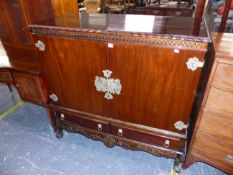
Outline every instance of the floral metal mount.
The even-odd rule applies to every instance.
[[[109,100],[113,99],[113,95],[111,94],[115,94],[119,95],[121,91],[122,87],[119,79],[115,79],[111,78],[112,71],[108,70],[103,70],[104,77],[95,76],[95,82],[96,90],[100,92],[104,92],[105,93],[104,98],[108,99]]]
[[[196,57],[191,57],[193,58],[188,58],[190,59],[186,62],[187,68],[191,70],[192,71],[194,71],[198,68],[200,68],[204,66],[204,60],[203,62],[199,61],[200,60]]]
[[[185,123],[181,121],[177,121],[174,125],[176,129],[178,129],[180,131],[184,129],[187,129],[188,127],[188,123],[187,125],[183,124]]]
[[[36,47],[41,51],[45,51],[45,46],[43,42],[39,40],[35,43],[35,47]]]

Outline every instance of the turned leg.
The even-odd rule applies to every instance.
[[[8,88],[10,91],[11,93],[12,91],[12,89],[10,83],[7,83]]]
[[[177,157],[174,162],[173,168],[176,173],[179,174],[181,173],[182,169],[182,163],[180,159],[178,158],[180,157]]]
[[[63,135],[63,130],[61,128],[57,128],[56,135],[56,136],[58,139],[62,138],[64,134]]]
[[[59,138],[59,139],[63,137],[64,134],[63,133],[62,129],[57,126],[55,120],[56,116],[54,115],[54,111],[52,109],[48,108],[46,108],[48,113],[48,116],[50,120],[51,124],[57,138]]]

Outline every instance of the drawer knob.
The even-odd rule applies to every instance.
[[[62,113],[60,116],[61,120],[65,120],[65,115]]]
[[[54,94],[50,94],[49,97],[52,101],[57,102],[58,100],[58,99],[57,95],[53,93]]]
[[[45,46],[43,42],[39,40],[35,43],[35,47],[36,47],[41,51],[45,51]]]
[[[118,129],[118,136],[123,136],[123,130],[122,129]]]
[[[164,145],[164,147],[168,148],[170,145],[170,141],[169,140],[165,140]]]
[[[102,131],[102,124],[98,124],[97,127],[99,131]]]
[[[203,62],[199,61],[200,60],[196,57],[191,57],[193,58],[189,58],[187,62],[186,61],[187,68],[191,70],[192,71],[194,71],[198,68],[200,68],[204,66],[204,60]]]
[[[225,155],[225,160],[229,162],[233,163],[233,155],[227,155],[226,157]]]

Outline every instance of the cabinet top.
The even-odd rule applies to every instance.
[[[210,42],[209,36],[203,21],[201,28],[199,36],[193,36],[192,33],[193,27],[193,23],[194,19],[190,17],[174,17],[162,16],[140,15],[132,15],[124,14],[126,15],[112,14],[82,14],[75,16],[65,16],[57,17],[35,24],[29,26],[32,32],[38,34],[60,36],[68,36],[73,37],[78,36],[73,32],[85,32],[93,34],[113,35],[117,36],[126,35],[129,37],[138,35],[140,38],[145,37],[152,37],[172,39],[176,39],[187,40],[197,42]]]

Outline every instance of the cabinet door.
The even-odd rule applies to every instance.
[[[0,3],[0,37],[2,41],[7,42],[18,44],[24,44],[29,45],[27,44],[32,44],[32,39],[28,31],[28,29],[22,8],[20,4],[19,0],[1,0]]]
[[[23,100],[37,104],[42,105],[46,105],[48,100],[47,97],[47,92],[42,79],[40,76],[23,73],[17,71],[13,71],[12,73],[15,84],[18,90],[20,96]]]
[[[53,102],[56,106],[57,105],[74,109],[81,111],[104,116],[108,115],[108,108],[106,102],[101,93],[97,93],[95,86],[95,76],[101,76],[104,69],[106,69],[106,50],[105,43],[101,42],[90,41],[74,39],[57,38],[49,37],[34,37],[38,39],[45,43],[45,51],[41,52],[42,56],[42,65],[44,73],[45,78],[48,86],[49,94],[53,94],[57,96]]]
[[[205,56],[205,51],[179,50],[179,53],[174,52],[174,49],[145,45],[138,45],[119,43],[113,43],[110,48],[108,46],[108,58],[109,68],[112,72],[113,77],[120,80],[122,87],[120,95],[114,95],[114,97],[111,101],[111,112],[110,116],[115,119],[119,119],[125,121],[135,123],[167,130],[180,132],[174,127],[174,122],[181,121],[187,124],[195,96],[195,91],[198,85],[201,67],[194,71],[188,70],[186,63],[188,59],[195,56],[201,60],[202,62]]]

